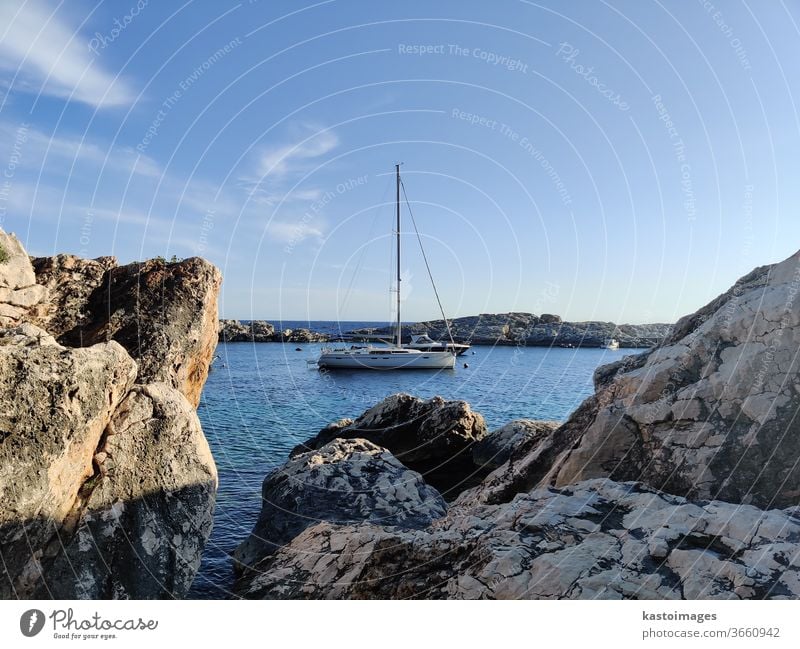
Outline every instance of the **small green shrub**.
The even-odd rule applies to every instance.
[[[0,263],[4,263],[4,262],[8,261],[9,257],[8,253],[5,248],[1,245],[0,246]]]

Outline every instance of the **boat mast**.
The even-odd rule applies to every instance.
[[[400,310],[401,302],[400,286],[401,278],[401,268],[400,255],[401,251],[400,232],[401,221],[400,218],[400,164],[396,164],[396,217],[397,221],[396,225],[397,247],[397,346],[401,347],[401,314]]]

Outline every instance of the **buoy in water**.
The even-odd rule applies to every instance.
[[[294,350],[297,351],[301,351],[303,350],[299,347],[298,347]]]
[[[463,366],[464,368],[468,368],[469,367],[468,363],[464,363]]]

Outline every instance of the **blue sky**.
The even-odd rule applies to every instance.
[[[32,254],[117,255],[122,263],[154,256],[205,256],[222,269],[225,279],[219,307],[223,316],[245,318],[380,320],[390,318],[393,164],[402,161],[405,185],[448,316],[517,310],[556,313],[570,320],[670,321],[701,306],[755,266],[784,259],[800,247],[798,161],[800,121],[795,100],[800,72],[800,6],[790,2],[628,1],[375,2],[340,0],[321,2],[58,2],[3,0],[0,17],[0,227],[17,233]],[[403,237],[404,320],[437,317],[437,307],[413,233]]]

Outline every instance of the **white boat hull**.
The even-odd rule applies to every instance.
[[[365,353],[357,354],[342,352],[331,351],[322,353],[317,361],[318,368],[337,369],[372,369],[379,370],[402,369],[453,369],[455,365],[455,355],[450,352],[427,352],[401,354],[379,353]]]

